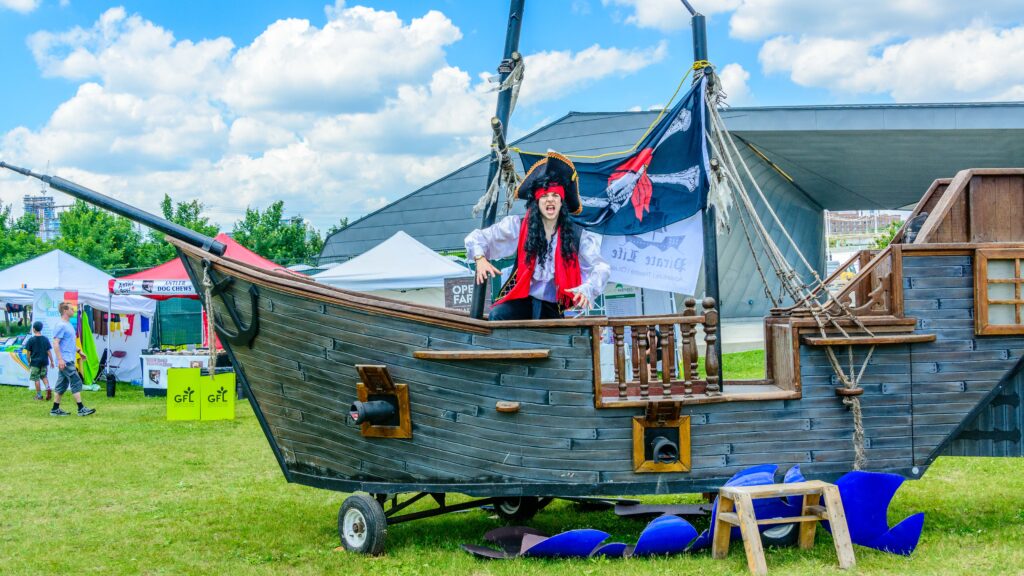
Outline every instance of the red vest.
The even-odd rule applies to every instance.
[[[494,305],[529,296],[536,258],[531,258],[528,262],[525,247],[528,230],[528,222],[529,214],[523,216],[521,225],[517,253],[516,265],[509,279],[499,292],[499,298]],[[562,257],[561,242],[561,227],[556,231],[554,253],[556,301],[562,308],[569,308],[573,306],[574,294],[566,289],[581,286],[582,280],[578,254],[573,254],[567,260]]]

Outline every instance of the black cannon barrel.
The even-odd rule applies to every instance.
[[[122,216],[151,228],[166,235],[183,241],[219,256],[224,254],[226,246],[212,238],[152,214],[60,177],[38,174],[26,169],[0,161],[0,168],[5,168],[41,180],[53,188],[91,204]]]

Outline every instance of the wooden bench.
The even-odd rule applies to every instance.
[[[818,520],[829,520],[840,569],[849,569],[855,565],[855,558],[838,487],[822,481],[807,481],[795,483],[763,485],[744,487],[723,486],[719,492],[719,502],[715,521],[712,555],[714,559],[724,559],[728,553],[732,526],[738,526],[741,530],[748,566],[752,574],[762,576],[768,574],[758,525],[799,523],[799,548],[809,550],[813,545]],[[752,500],[764,498],[784,498],[791,496],[803,496],[801,515],[793,517],[762,519],[756,518]],[[821,499],[825,500],[825,506],[820,505]]]

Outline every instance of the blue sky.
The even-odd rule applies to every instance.
[[[177,200],[202,199],[214,220],[227,227],[249,206],[262,207],[277,199],[321,228],[343,216],[358,217],[461,166],[487,151],[487,123],[495,103],[483,77],[492,73],[501,55],[508,5],[504,0],[220,2],[0,0],[0,67],[5,79],[0,97],[0,158],[74,179],[153,210],[165,191]],[[1024,100],[1024,31],[1018,0],[969,3],[956,0],[866,0],[856,3],[834,0],[694,0],[709,19],[709,49],[734,106],[894,102]],[[511,123],[512,136],[530,131],[571,111],[641,110],[664,102],[692,61],[688,17],[678,0],[527,0],[521,45],[528,64],[522,96]],[[0,175],[0,201],[20,207],[20,196],[38,187],[13,176]]]

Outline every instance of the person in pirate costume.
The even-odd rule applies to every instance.
[[[525,216],[509,215],[491,227],[473,231],[465,239],[467,256],[475,260],[477,284],[500,273],[488,260],[515,255],[516,261],[508,280],[503,286],[489,316],[490,320],[505,320],[561,318],[566,309],[588,310],[602,292],[610,274],[610,268],[600,255],[601,236],[583,229],[572,221],[570,216],[579,214],[582,209],[575,167],[569,159],[555,152],[549,152],[546,158],[533,165],[516,192],[516,196],[527,201]]]

